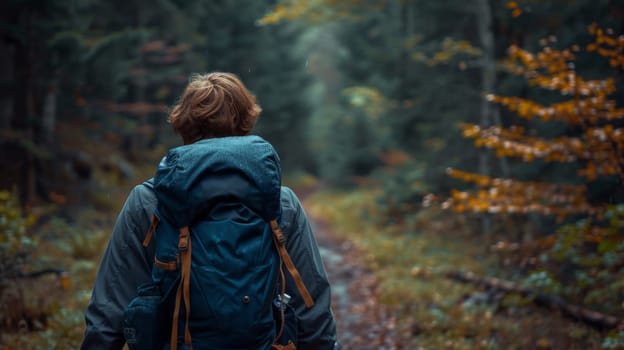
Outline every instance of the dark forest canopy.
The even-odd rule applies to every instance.
[[[305,60],[292,48],[302,31],[290,25],[258,26],[257,21],[268,9],[268,2],[142,1],[60,1],[8,1],[0,5],[2,26],[0,64],[2,87],[0,98],[0,128],[3,144],[0,159],[5,173],[1,186],[7,189],[16,183],[23,200],[47,199],[51,192],[64,192],[66,182],[89,180],[94,167],[120,167],[120,160],[108,165],[111,154],[125,162],[145,158],[144,153],[160,145],[168,147],[178,144],[166,124],[168,107],[174,103],[192,72],[227,71],[238,74],[258,96],[264,111],[258,131],[265,135],[280,149],[285,164],[301,158],[306,147],[287,147],[301,139],[300,130],[310,110],[305,95],[311,78],[305,70]],[[89,144],[105,145],[107,150],[90,147]]]
[[[62,133],[70,124],[85,129],[81,136],[119,151],[121,159],[130,159],[161,144],[169,147],[177,143],[166,125],[166,113],[192,72],[222,70],[237,73],[257,95],[264,110],[257,131],[276,145],[288,170],[304,169],[336,183],[348,183],[350,177],[369,175],[397,155],[406,154],[414,163],[423,164],[422,177],[431,189],[449,189],[450,181],[444,174],[446,168],[459,166],[475,172],[487,164],[488,172],[507,171],[508,164],[485,158],[459,136],[458,122],[476,122],[483,125],[512,121],[514,117],[484,101],[484,93],[530,97],[538,92],[546,99],[557,98],[531,89],[522,78],[508,74],[499,64],[512,44],[534,52],[546,43],[556,48],[589,44],[588,26],[594,23],[621,33],[623,10],[618,1],[448,1],[444,2],[365,0],[340,2],[328,1],[181,1],[112,1],[104,2],[59,0],[55,1],[9,1],[0,5],[3,24],[0,61],[2,84],[0,104],[3,150],[0,158],[7,174],[1,182],[5,189],[17,183],[24,199],[46,198],[48,193],[61,191],[64,177],[87,179],[101,156],[81,147],[85,143]],[[597,78],[610,74],[606,63],[591,55],[580,55],[576,69],[585,76]],[[530,176],[553,173],[547,166],[531,167],[520,165],[513,170]],[[49,164],[54,160],[72,165],[69,175]],[[563,132],[556,126],[547,126],[549,133]]]

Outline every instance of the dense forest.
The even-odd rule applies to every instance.
[[[254,132],[272,143],[279,153],[288,184],[301,193],[310,193],[310,216],[317,215],[363,252],[362,264],[380,279],[373,296],[397,316],[402,348],[490,349],[494,348],[583,349],[624,349],[624,8],[618,0],[446,0],[271,0],[246,1],[146,0],[11,0],[0,3],[0,338],[2,349],[77,348],[84,330],[83,317],[97,266],[116,216],[130,188],[152,176],[161,157],[182,142],[167,123],[167,113],[194,72],[235,72],[256,96],[263,110]],[[462,286],[447,295],[417,289],[447,286],[442,282]],[[418,260],[427,248],[410,248],[412,243],[450,251]],[[458,309],[456,297],[476,305],[472,310]],[[475,295],[488,300],[474,304]]]

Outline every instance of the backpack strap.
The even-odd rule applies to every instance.
[[[278,225],[277,220],[271,220],[270,224],[273,234],[273,239],[281,261],[285,264],[288,271],[293,278],[294,282],[306,305],[309,308],[313,306],[314,302],[301,277],[293,262],[286,249],[285,244],[286,239]]]
[[[190,280],[191,258],[192,250],[190,232],[187,225],[179,230],[179,237],[178,248],[180,252],[182,268],[181,269],[180,280],[176,294],[175,304],[171,334],[170,349],[173,350],[177,350],[178,325],[181,300],[184,299],[186,321],[185,319],[184,343],[192,349],[192,342],[189,327],[190,303]]]
[[[177,343],[179,323],[179,313],[182,299],[184,302],[186,312],[184,343],[192,349],[192,341],[189,326],[190,304],[190,280],[191,256],[192,250],[190,232],[187,225],[179,230],[179,237],[178,248],[180,253],[181,269],[180,280],[176,294],[176,296],[171,334],[170,349],[177,350]],[[283,234],[276,220],[271,220],[270,224],[273,235],[273,240],[280,259],[280,273],[282,282],[281,294],[284,295],[285,291],[285,277],[283,267],[285,265],[306,305],[309,308],[313,306],[314,302],[290,256],[287,251],[285,246],[286,238]],[[160,220],[156,215],[152,215],[152,219],[143,244],[144,248],[148,246],[157,227]],[[294,344],[290,342],[286,345],[273,344],[273,349],[286,350],[295,349]],[[284,326],[284,311],[282,308],[281,313],[282,322],[276,339],[280,339]]]
[[[151,219],[151,223],[147,232],[145,238],[143,242],[143,245],[146,249],[149,244],[155,231],[158,226],[160,220],[158,216],[157,217],[155,213],[153,213]],[[154,189],[153,178],[151,179],[146,181],[141,184],[146,187],[147,187],[149,191],[154,192]]]
[[[145,238],[143,242],[143,246],[146,247],[148,246],[159,223],[160,219],[154,214],[152,214],[151,223],[147,232]]]
[[[291,342],[293,341],[289,341],[287,345],[274,344],[272,345],[272,349],[277,350],[296,350],[295,344]]]

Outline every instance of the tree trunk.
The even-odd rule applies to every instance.
[[[15,154],[11,157],[15,163],[11,166],[15,169],[7,175],[11,177],[7,181],[17,185],[19,191],[21,203],[27,205],[34,201],[36,185],[35,158],[31,149],[35,142],[35,133],[34,124],[37,110],[36,105],[34,74],[36,61],[34,59],[35,55],[34,48],[37,39],[33,32],[33,14],[26,12],[11,13],[10,23],[23,29],[25,39],[21,41],[14,41],[14,48],[12,57],[14,70],[13,78],[15,83],[12,90],[12,113],[8,115],[10,131],[14,136],[10,142]]]
[[[476,0],[476,15],[479,39],[482,51],[481,62],[481,88],[483,94],[490,94],[494,92],[496,76],[496,72],[494,46],[494,35],[492,29],[492,14],[488,0]],[[481,108],[480,127],[485,128],[490,126],[493,118],[492,113],[492,107],[486,99],[482,97]],[[489,176],[491,171],[490,164],[490,152],[484,148],[479,155],[479,173],[485,176]],[[492,219],[487,213],[482,217],[482,231],[487,235],[491,233]]]
[[[7,81],[14,81],[14,70],[13,59],[14,53],[13,46],[5,39],[0,40],[0,80]],[[11,116],[13,112],[13,89],[9,88],[6,92],[0,95],[0,131],[10,129],[10,124]],[[0,2],[0,23],[9,23],[10,15],[7,2]]]
[[[24,196],[23,201],[27,206],[35,201],[36,185],[36,160],[32,151],[26,149],[26,161],[24,165],[24,178],[25,182],[23,189]],[[33,88],[32,84],[29,84],[28,89],[27,101],[29,121],[25,131],[26,139],[30,142],[34,144],[35,140],[35,131],[32,124],[34,122],[31,120],[35,115],[35,101]]]
[[[401,48],[400,63],[397,67],[399,82],[399,94],[398,92],[399,99],[400,111],[402,114],[403,102],[409,97],[408,88],[410,66],[412,61],[408,52],[405,48]],[[413,34],[413,20],[414,22],[413,13],[414,5],[412,1],[408,0],[400,1],[400,12],[399,14],[400,24],[399,28],[402,40],[409,39]]]
[[[483,94],[492,94],[494,91],[496,79],[495,53],[494,50],[494,35],[492,31],[492,15],[488,0],[477,0],[476,14],[479,38],[482,51],[481,62],[481,88]],[[481,116],[480,123],[481,127],[489,127],[493,118],[493,110],[490,103],[483,97],[481,105]],[[480,165],[484,175],[488,175],[490,170],[487,158],[483,157]]]
[[[12,46],[5,42],[0,42],[0,80],[9,81],[14,81],[14,66],[12,58],[14,54],[14,50]],[[10,128],[11,117],[13,114],[13,95],[12,93],[13,89],[8,89],[7,93],[0,96],[0,130],[6,130]]]
[[[54,133],[56,122],[56,110],[57,105],[56,101],[57,95],[55,83],[53,81],[48,89],[44,100],[42,120],[41,137],[42,146],[47,149],[51,149],[54,145]]]

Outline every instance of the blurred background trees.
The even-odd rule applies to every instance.
[[[10,1],[2,4],[2,94],[1,107],[2,155],[0,159],[7,174],[2,179],[3,188],[17,183],[23,203],[50,199],[50,193],[67,194],[67,182],[87,182],[98,167],[130,176],[128,161],[141,161],[149,150],[159,146],[170,147],[179,143],[166,126],[166,115],[192,72],[224,70],[238,74],[257,95],[265,111],[258,130],[273,141],[281,152],[284,163],[306,160],[306,148],[288,146],[301,140],[302,126],[310,112],[306,97],[309,77],[305,69],[305,61],[292,46],[302,31],[294,25],[258,26],[257,21],[267,10],[267,3],[178,1],[159,1],[153,4],[141,1],[120,2],[62,1]],[[90,149],[85,139],[107,146]]]

